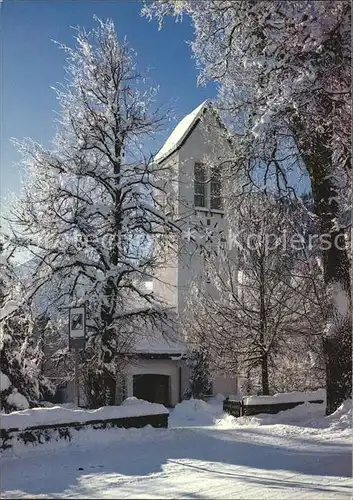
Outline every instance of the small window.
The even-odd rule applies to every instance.
[[[200,163],[195,163],[194,170],[194,201],[195,207],[206,207],[206,192],[205,171],[204,166]]]
[[[219,169],[214,169],[212,173],[210,185],[210,208],[213,209],[220,210],[222,209],[221,186],[221,181],[220,176]]]

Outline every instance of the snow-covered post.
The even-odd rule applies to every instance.
[[[79,408],[79,353],[80,349],[84,350],[85,346],[86,330],[86,315],[85,306],[75,307],[70,308],[69,313],[70,320],[69,323],[69,347],[74,350],[74,404],[75,408]]]

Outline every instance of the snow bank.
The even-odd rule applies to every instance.
[[[7,414],[0,414],[1,426],[4,429],[23,429],[45,425],[51,425],[67,423],[83,423],[98,420],[105,420],[122,418],[163,414],[169,413],[168,409],[161,404],[151,403],[144,401],[130,398],[120,406],[108,406],[93,410],[75,409],[71,409],[60,406],[54,406],[50,408],[35,408],[14,412]]]
[[[329,416],[325,416],[326,405],[325,400],[326,398],[322,391],[316,391],[313,393],[305,393],[311,397],[314,393],[316,399],[324,399],[324,403],[320,404],[313,404],[306,402],[291,409],[282,411],[276,414],[260,414],[253,416],[234,417],[224,412],[222,408],[223,399],[220,396],[212,398],[207,402],[202,400],[192,399],[184,401],[175,406],[174,410],[171,411],[169,419],[169,427],[187,427],[212,426],[221,429],[236,429],[240,427],[278,426],[290,429],[298,428],[302,432],[309,434],[315,429],[321,429],[325,434],[333,432],[337,435],[345,437],[349,436],[351,432],[352,422],[352,400],[346,401],[336,412]]]
[[[250,427],[267,426],[269,425],[274,426],[286,427],[287,431],[293,426],[301,428],[303,433],[310,434],[313,429],[320,429],[323,434],[327,434],[334,433],[343,437],[351,436],[352,430],[352,400],[347,400],[331,415],[325,416],[326,404],[312,404],[306,402],[294,408],[280,412],[276,414],[260,414],[253,416],[245,416],[237,418],[228,415],[224,416],[216,423],[218,428],[236,428],[240,426]]]
[[[320,390],[309,392],[303,392],[279,393],[272,396],[248,396],[243,398],[243,403],[246,405],[261,405],[281,403],[301,402],[305,402],[317,400],[321,400],[326,401],[326,389],[320,389]]]
[[[329,423],[332,430],[346,430],[352,428],[352,398],[344,402],[334,413],[326,417]]]
[[[144,400],[136,398],[137,397],[128,397],[130,398],[126,398],[121,404],[123,406],[133,405],[142,404],[152,404]]]
[[[313,404],[306,402],[288,410],[281,411],[276,414],[259,413],[258,415],[250,416],[245,416],[236,418],[234,424],[237,425],[255,426],[266,425],[291,424],[296,425],[302,425],[309,422],[317,422],[325,417],[325,404]],[[314,427],[323,427],[318,422]]]
[[[171,427],[192,426],[209,426],[214,425],[217,420],[221,417],[223,413],[221,401],[216,399],[207,402],[197,399],[189,399],[191,400],[186,400],[176,405],[170,416],[169,423]]]

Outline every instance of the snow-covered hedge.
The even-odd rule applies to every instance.
[[[265,405],[270,404],[289,403],[293,403],[300,402],[300,403],[318,400],[326,400],[326,389],[320,389],[320,390],[309,392],[299,392],[279,393],[272,396],[248,396],[243,398],[243,405]]]
[[[305,403],[321,403],[325,404],[326,400],[326,392],[324,388],[319,390],[310,392],[301,392],[279,393],[272,396],[251,396],[243,397],[241,401],[237,398],[233,400],[230,397],[223,401],[223,410],[231,415],[236,417],[257,415],[262,413],[271,414],[275,414],[281,411],[289,410]]]
[[[48,408],[34,408],[21,411],[17,411],[7,414],[0,414],[1,422],[1,428],[6,430],[13,429],[20,430],[45,426],[52,426],[58,424],[83,423],[124,418],[162,414],[167,414],[170,412],[163,405],[149,402],[135,398],[129,398],[123,402],[121,406],[108,406],[93,410],[77,409],[66,408],[59,405]]]
[[[168,421],[169,411],[163,405],[151,403],[133,398],[129,398],[120,406],[110,406],[93,410],[73,409],[56,406],[48,408],[34,408],[22,411],[18,411],[7,414],[0,414],[1,423],[0,436],[1,440],[0,449],[10,448],[17,442],[39,444],[49,441],[63,439],[71,441],[73,432],[85,428],[99,429],[116,428],[139,428],[149,425],[153,427],[168,427]]]

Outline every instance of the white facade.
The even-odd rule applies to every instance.
[[[162,168],[173,172],[166,189],[176,218],[183,229],[185,240],[196,235],[194,228],[199,226],[201,235],[213,233],[214,244],[218,243],[220,238],[225,238],[227,233],[226,223],[221,209],[211,208],[210,203],[210,183],[206,183],[206,206],[195,206],[195,195],[194,174],[195,164],[199,163],[210,166],[219,164],[219,159],[223,157],[225,148],[230,147],[223,138],[221,126],[208,104],[204,102],[189,115],[177,126],[156,158]],[[203,259],[192,243],[188,245],[184,242],[168,254],[165,259],[165,265],[158,273],[153,285],[153,290],[161,299],[166,301],[182,316],[191,286],[195,280],[203,279]],[[210,178],[209,166],[206,171],[206,180]],[[179,126],[184,123],[184,127]]]
[[[171,205],[174,215],[184,230],[185,237],[183,243],[165,255],[165,265],[159,271],[153,284],[153,290],[158,296],[176,310],[179,315],[183,317],[193,281],[202,281],[211,293],[217,293],[211,284],[205,284],[203,258],[199,251],[195,252],[195,245],[184,242],[189,238],[188,230],[198,227],[202,228],[201,233],[209,231],[213,234],[213,244],[218,244],[221,238],[224,242],[227,237],[227,226],[221,207],[216,208],[212,207],[210,195],[210,181],[206,185],[204,206],[195,205],[195,164],[207,165],[206,174],[206,181],[210,179],[210,170],[213,165],[219,165],[220,161],[229,145],[224,138],[222,126],[207,102],[204,102],[182,120],[176,127],[155,159],[159,166],[166,171],[170,170],[168,183],[166,183],[167,198],[165,202]],[[240,389],[238,376],[231,377],[217,376],[213,382],[213,392],[226,395],[237,394]]]

